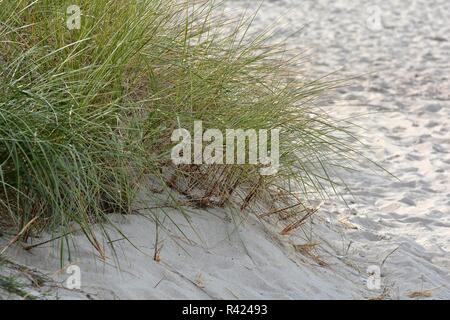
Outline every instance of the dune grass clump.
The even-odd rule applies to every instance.
[[[272,44],[266,34],[248,36],[249,19],[231,21],[216,13],[217,7],[209,2],[186,3],[173,0],[142,0],[138,1],[90,0],[0,0],[0,216],[3,223],[14,226],[23,239],[44,230],[52,230],[64,235],[75,225],[81,229],[97,250],[103,250],[91,226],[98,222],[108,222],[109,213],[131,213],[138,188],[149,175],[156,177],[168,188],[175,188],[199,205],[229,205],[240,210],[248,209],[260,192],[296,192],[297,199],[306,202],[311,197],[324,197],[344,186],[333,171],[351,165],[357,153],[345,123],[334,120],[313,104],[314,99],[334,84],[326,81],[306,80],[298,75],[295,59],[289,59],[282,45]],[[258,165],[173,165],[170,159],[172,131],[180,127],[191,128],[195,120],[202,120],[205,128],[280,129],[280,170],[274,176],[260,176]],[[67,8],[75,4],[81,9],[80,29],[69,28],[67,23],[72,17]],[[178,179],[187,181],[181,188]]]

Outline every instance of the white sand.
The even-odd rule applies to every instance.
[[[144,217],[132,216],[119,223],[141,253],[125,241],[117,241],[121,269],[119,273],[111,258],[106,264],[96,259],[88,243],[81,235],[77,236],[79,251],[73,262],[82,268],[82,292],[52,288],[48,298],[90,298],[199,299],[264,299],[373,298],[378,297],[407,299],[409,294],[430,289],[431,298],[450,298],[450,37],[450,2],[425,0],[415,1],[375,1],[377,7],[373,7],[373,1],[353,1],[281,0],[264,2],[255,23],[255,30],[274,23],[280,26],[277,34],[280,38],[305,26],[302,32],[295,33],[288,41],[296,49],[311,48],[311,58],[305,67],[308,72],[318,76],[340,69],[340,75],[357,75],[371,73],[338,90],[325,101],[326,108],[342,116],[376,112],[353,120],[365,130],[361,133],[369,145],[374,147],[371,156],[400,179],[372,176],[362,173],[347,177],[356,197],[350,209],[340,204],[325,204],[317,215],[301,230],[289,237],[276,236],[280,226],[263,225],[252,217],[237,229],[224,210],[194,211],[192,219],[197,235],[176,210],[167,211],[173,219],[184,225],[183,231],[194,240],[190,244],[166,221],[173,235],[161,235],[161,262],[154,262],[155,225]],[[64,274],[54,274],[59,268],[58,253],[48,245],[25,252],[18,245],[8,250],[8,256],[19,263],[34,267],[60,281],[68,277]],[[370,265],[381,266],[381,289],[369,290],[366,285]],[[293,245],[320,242],[315,253],[321,260],[305,256],[295,251]],[[247,6],[254,10],[258,5],[256,0],[236,1],[226,2],[235,14]],[[369,17],[379,8],[381,15],[381,25]]]

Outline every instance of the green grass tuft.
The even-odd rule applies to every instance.
[[[359,155],[349,124],[332,118],[314,104],[315,98],[337,84],[324,79],[311,81],[299,76],[296,59],[289,59],[282,44],[271,44],[270,33],[251,36],[247,32],[252,18],[230,21],[218,15],[216,5],[210,2],[198,2],[194,5],[168,0],[117,1],[109,0],[66,0],[52,1],[0,0],[0,218],[14,225],[24,238],[45,229],[67,234],[76,226],[82,230],[95,248],[102,254],[103,249],[92,228],[96,222],[108,222],[108,213],[130,213],[140,185],[150,175],[159,178],[167,188],[179,187],[181,179],[188,181],[180,191],[188,196],[194,189],[203,193],[194,200],[203,205],[230,205],[243,210],[249,208],[260,191],[271,190],[272,194],[296,192],[305,203],[312,197],[323,198],[346,187],[336,173],[343,168],[351,169],[358,163]],[[202,120],[205,128],[268,129],[281,128],[281,168],[276,176],[260,177],[257,165],[173,166],[170,161],[171,133],[177,127],[192,128],[194,120]],[[81,30],[70,30],[66,27],[67,7],[75,3],[82,9]],[[171,174],[164,173],[164,168],[171,168]],[[68,245],[69,241],[61,241],[62,246]],[[245,192],[235,193],[240,188]]]
[[[17,278],[10,276],[8,276],[0,275],[0,289],[3,290],[9,294],[12,294],[22,298],[22,299],[29,300],[36,300],[36,297],[29,293],[24,289],[25,287]]]

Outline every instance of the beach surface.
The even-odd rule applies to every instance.
[[[450,2],[446,0],[380,1],[266,0],[261,6],[253,24],[254,32],[275,25],[274,41],[288,37],[289,48],[305,54],[304,67],[306,75],[317,78],[335,72],[334,77],[356,77],[344,86],[331,92],[320,101],[322,108],[340,118],[351,118],[367,146],[367,156],[377,162],[393,175],[365,172],[355,172],[345,177],[354,194],[348,205],[330,200],[298,231],[288,236],[280,236],[280,226],[272,221],[261,221],[252,216],[236,222],[225,209],[191,210],[189,222],[175,209],[164,210],[166,231],[158,230],[152,220],[143,216],[111,217],[131,239],[133,246],[115,233],[117,262],[112,252],[108,252],[108,261],[101,261],[82,234],[76,235],[77,245],[71,264],[79,267],[81,274],[81,289],[70,290],[66,288],[68,262],[60,264],[58,247],[50,243],[25,251],[19,243],[6,250],[7,258],[15,262],[0,269],[0,276],[16,276],[30,293],[38,298],[115,299],[427,299],[450,299],[450,23]],[[230,0],[225,3],[227,15],[233,16],[258,10],[259,2],[251,0]],[[20,268],[37,277],[43,276],[45,285],[37,286],[31,279],[16,272]],[[161,204],[157,201],[143,190],[141,198],[149,207]],[[17,294],[0,290],[0,298],[20,298]],[[0,240],[0,249],[9,241],[4,235]],[[175,220],[182,229],[175,229],[169,219]]]

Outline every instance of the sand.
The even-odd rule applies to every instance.
[[[107,263],[100,261],[81,234],[76,236],[78,250],[72,262],[81,268],[81,290],[68,290],[63,288],[67,274],[60,267],[57,250],[49,244],[25,252],[19,244],[6,251],[9,258],[19,264],[28,266],[52,279],[55,283],[39,288],[27,287],[39,298],[112,299],[409,299],[450,299],[450,37],[450,3],[446,1],[353,1],[281,0],[264,2],[254,23],[254,31],[273,24],[277,26],[275,37],[281,39],[290,33],[289,46],[295,50],[308,50],[304,67],[308,73],[318,77],[337,70],[341,76],[357,75],[361,77],[332,93],[321,102],[325,109],[342,117],[360,115],[352,121],[361,127],[360,134],[370,147],[367,154],[398,178],[361,172],[346,176],[354,195],[349,207],[334,201],[325,203],[317,214],[299,231],[289,236],[279,236],[280,225],[264,223],[251,216],[237,225],[224,209],[192,210],[189,224],[177,210],[167,209],[165,213],[180,224],[189,241],[166,219],[167,232],[159,231],[159,261],[154,261],[156,227],[150,219],[141,216],[113,217],[137,248],[115,235],[119,268],[109,252]],[[246,8],[253,10],[259,6],[256,0],[226,1],[228,15],[236,15]],[[152,202],[144,189],[141,199],[150,206]],[[375,283],[378,267],[380,271],[380,286],[370,286]],[[13,268],[4,266],[0,274],[8,274]],[[17,298],[0,291],[0,297]],[[0,246],[8,240],[0,236]]]

